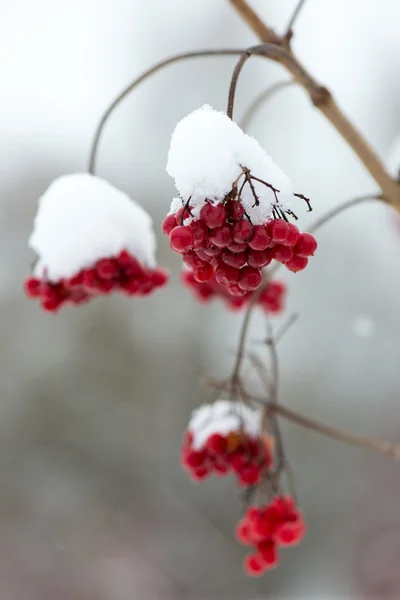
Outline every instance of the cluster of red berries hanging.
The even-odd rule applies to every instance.
[[[217,282],[214,275],[208,282],[198,282],[195,277],[195,273],[189,269],[183,269],[181,276],[184,285],[190,288],[198,301],[203,303],[208,302],[215,298],[221,298],[228,307],[232,310],[239,310],[248,304],[252,295],[251,291],[239,296],[234,296],[230,294],[226,287]],[[286,286],[283,282],[272,280],[265,285],[257,301],[258,306],[270,314],[279,314],[283,309],[286,292]]]
[[[66,304],[83,304],[97,296],[118,292],[131,296],[144,296],[165,285],[168,279],[166,272],[156,266],[155,257],[156,243],[150,216],[126,195],[103,180],[88,174],[75,174],[61,177],[54,181],[40,199],[39,206],[29,244],[38,256],[33,275],[25,281],[25,290],[28,297],[40,299],[42,308],[53,313]]]
[[[195,281],[202,283],[215,279],[218,284],[225,287],[230,295],[239,296],[255,290],[261,285],[263,268],[270,264],[272,260],[278,261],[294,272],[304,269],[317,247],[315,239],[310,233],[301,233],[295,225],[288,222],[287,215],[294,215],[290,202],[294,196],[289,179],[273,162],[254,138],[248,136],[224,114],[213,110],[209,107],[203,107],[184,118],[177,126],[172,137],[167,166],[168,173],[173,176],[180,196],[174,199],[169,213],[163,222],[163,231],[169,238],[171,248],[182,255],[186,265],[192,269]]]
[[[279,562],[278,546],[293,546],[299,543],[305,534],[305,524],[301,513],[291,496],[275,496],[273,500],[265,507],[252,506],[248,508],[244,517],[239,523],[236,530],[236,538],[244,545],[253,546],[254,551],[246,557],[244,565],[246,573],[252,576],[260,576],[265,572],[277,566]]]
[[[221,476],[235,474],[240,486],[251,486],[258,485],[273,463],[273,446],[270,438],[263,437],[261,433],[261,412],[246,405],[219,399],[216,403],[203,405],[194,412],[184,436],[181,453],[182,464],[194,480],[200,481],[214,474]]]

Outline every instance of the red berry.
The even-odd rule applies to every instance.
[[[207,226],[205,224],[202,220],[193,220],[189,226],[194,236],[194,247],[201,247],[205,242],[207,238],[208,230]]]
[[[225,223],[227,214],[224,205],[220,204],[212,205],[211,203],[207,203],[200,209],[200,217],[205,223],[208,228],[213,229],[221,226]]]
[[[277,566],[279,561],[278,551],[275,543],[272,539],[268,539],[256,544],[263,563],[266,568],[271,569]]]
[[[165,235],[169,236],[173,228],[174,229],[177,225],[177,223],[176,218],[174,214],[170,214],[172,215],[167,215],[164,219],[162,223],[162,230]]]
[[[111,280],[117,277],[119,270],[117,263],[111,259],[102,259],[96,262],[96,270],[99,276],[100,277],[105,280]]]
[[[258,577],[262,575],[265,569],[261,556],[258,554],[251,554],[253,555],[248,555],[245,559],[244,563],[244,567],[245,571],[249,576]]]
[[[253,225],[246,219],[236,222],[232,227],[232,235],[233,241],[239,243],[248,242],[252,238],[253,232]]]
[[[290,230],[288,223],[282,219],[276,219],[268,222],[268,231],[271,237],[273,242],[278,243],[284,242],[287,238],[289,234]]]
[[[222,248],[228,246],[232,241],[231,230],[228,224],[223,226],[213,229],[210,233],[208,237],[211,243],[218,247]]]
[[[190,228],[186,226],[177,226],[171,231],[170,238],[170,245],[172,249],[179,253],[182,253],[192,248],[194,241],[194,236]]]
[[[249,525],[246,520],[241,520],[236,527],[235,532],[235,536],[237,540],[241,543],[245,545],[250,545],[251,543],[251,536],[250,532]]]
[[[208,469],[205,467],[199,467],[190,472],[190,473],[192,477],[195,481],[201,481],[207,478],[210,473]]]
[[[167,283],[169,278],[167,272],[162,269],[156,269],[151,272],[151,282],[154,286],[159,287],[163,287]]]
[[[293,248],[288,246],[283,245],[279,245],[275,247],[274,252],[274,256],[277,261],[282,263],[286,263],[293,258],[294,253],[293,252]]]
[[[244,252],[240,252],[236,254],[227,249],[224,249],[221,257],[223,262],[228,265],[239,269],[246,264],[247,260],[246,253]]]
[[[253,231],[253,236],[249,243],[250,248],[254,250],[261,251],[265,250],[271,242],[271,238],[266,229],[263,225],[255,225]]]
[[[278,543],[282,546],[293,546],[299,543],[304,536],[305,530],[305,525],[302,519],[297,521],[284,523],[283,525],[279,527],[276,533],[276,538]]]
[[[222,436],[221,434],[215,433],[209,437],[206,444],[207,450],[216,454],[222,455],[226,452],[227,448],[227,441],[226,437]]]
[[[228,248],[231,252],[235,254],[246,251],[248,247],[247,243],[242,243],[232,242],[228,247]]]
[[[185,453],[183,460],[185,465],[193,468],[197,468],[203,466],[206,459],[206,453],[203,451],[190,450]]]
[[[308,257],[314,255],[317,248],[317,243],[315,238],[311,234],[307,233],[302,233],[299,238],[294,248],[294,252],[297,256],[304,257]]]
[[[297,272],[302,270],[307,266],[308,262],[308,258],[303,257],[299,256],[294,256],[291,260],[286,263],[285,264],[285,265],[289,270],[293,272]]]
[[[221,248],[218,247],[213,245],[210,245],[204,248],[204,253],[210,257],[211,258],[217,256],[221,253]]]
[[[296,225],[292,224],[293,223],[288,223],[289,231],[289,233],[284,242],[285,246],[294,246],[299,238],[300,236],[300,232]]]
[[[27,296],[33,298],[38,297],[40,296],[42,283],[40,280],[33,277],[26,279],[24,286],[25,292]]]
[[[240,484],[244,486],[249,486],[257,484],[259,480],[260,476],[260,470],[258,466],[254,463],[250,463],[249,465],[245,467],[238,473],[239,479]]]
[[[202,267],[204,265],[205,261],[200,258],[199,257],[197,253],[193,251],[188,251],[183,255],[183,259],[184,263],[190,267],[190,268],[195,269]]]
[[[187,207],[181,206],[183,207],[180,207],[175,215],[176,224],[178,225],[182,225],[186,218],[187,219],[191,217],[190,210],[193,207]]]
[[[266,266],[271,262],[272,258],[270,253],[263,251],[249,250],[247,254],[247,262],[250,267],[258,268],[258,269],[262,268]]]
[[[234,284],[238,282],[239,276],[240,271],[239,270],[224,264],[221,264],[215,272],[215,278],[218,283],[225,286],[229,286]]]
[[[256,289],[261,285],[262,279],[262,275],[260,270],[249,266],[241,268],[238,284],[241,289],[245,291],[252,291]]]
[[[194,251],[199,258],[203,261],[206,262],[210,262],[212,256],[209,255],[205,253],[204,249],[196,249]]]
[[[239,201],[231,200],[226,205],[227,212],[229,220],[237,221],[241,219],[245,212],[245,210],[243,206]]]
[[[210,264],[206,263],[204,265],[198,268],[194,269],[193,273],[195,281],[202,283],[202,282],[206,282],[210,280],[214,273],[214,269],[213,268]]]
[[[227,290],[229,294],[235,297],[236,298],[230,298],[229,301],[234,306],[238,308],[239,308],[245,304],[246,300],[246,292],[245,292],[236,284],[234,284],[229,286]]]

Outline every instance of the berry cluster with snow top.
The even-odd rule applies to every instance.
[[[182,463],[194,480],[202,480],[214,473],[221,476],[233,473],[237,476],[239,484],[243,486],[258,485],[266,471],[271,468],[273,461],[273,451],[270,439],[263,437],[261,431],[261,412],[246,405],[224,400],[220,400],[212,404],[205,404],[198,408],[193,414],[184,437],[182,448]]]
[[[239,296],[258,288],[262,281],[261,270],[274,259],[294,272],[304,269],[317,247],[314,237],[307,233],[301,233],[296,226],[288,222],[287,215],[294,215],[290,202],[294,196],[289,179],[264,151],[255,139],[247,135],[225,114],[206,106],[193,112],[179,122],[172,136],[166,170],[174,179],[179,196],[172,201],[169,213],[162,224],[163,232],[169,236],[171,248],[182,255],[185,262],[193,271],[196,282],[208,282],[212,277],[232,295]]]
[[[119,291],[129,295],[146,295],[167,282],[167,274],[156,266],[155,256],[156,241],[150,216],[137,204],[125,194],[100,178],[87,174],[72,174],[56,179],[39,200],[39,206],[29,244],[38,256],[33,275],[24,283],[27,296],[40,298],[44,310],[55,311],[65,304],[81,304],[97,296]]]

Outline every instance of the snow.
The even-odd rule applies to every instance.
[[[241,174],[243,166],[250,169],[252,175],[269,183],[279,190],[278,201],[283,210],[290,210],[293,193],[290,181],[283,171],[278,167],[254,138],[247,135],[225,113],[219,112],[206,105],[189,114],[178,123],[172,135],[167,164],[167,172],[175,181],[175,185],[181,197],[180,207],[189,197],[193,215],[196,219],[206,200],[216,203],[222,202],[227,193],[231,192],[233,184]],[[254,188],[259,200],[259,205],[255,206],[254,198],[250,185],[246,183],[241,193],[241,201],[253,224],[263,223],[272,216],[272,205],[277,203],[273,191],[263,184],[253,180]],[[174,214],[174,208],[177,204],[174,198],[170,211]],[[244,180],[243,175],[238,184],[239,189]]]
[[[155,266],[156,241],[152,227],[151,217],[127,195],[104,180],[86,173],[77,173],[60,177],[54,181],[40,198],[33,230],[28,243],[38,256],[38,261],[35,267],[35,276],[45,277],[51,281],[58,281],[72,276],[84,268],[91,267],[98,259],[116,256],[121,250],[125,249],[138,259],[144,266],[151,268]]]
[[[227,400],[219,400],[212,404],[204,404],[194,411],[188,426],[188,430],[193,434],[193,448],[197,450],[203,447],[211,435],[215,433],[219,433],[225,436],[234,431],[242,431],[250,437],[255,438],[261,434],[261,411],[258,409],[254,409],[249,406],[242,403],[231,402]]]

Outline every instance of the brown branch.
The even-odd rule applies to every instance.
[[[291,38],[293,34],[293,27],[306,1],[307,0],[300,0],[296,6],[289,20],[288,24],[286,28],[286,32],[283,37],[285,40],[290,41]]]
[[[175,55],[164,60],[152,66],[136,78],[120,93],[104,112],[97,126],[93,139],[90,152],[89,166],[88,170],[92,175],[95,170],[98,147],[104,127],[111,115],[123,100],[141,83],[160,70],[169,65],[186,59],[213,56],[234,56],[242,54],[245,50],[241,49],[220,49],[213,50],[205,49],[207,50],[191,51]]]
[[[378,440],[368,437],[358,435],[351,432],[320,423],[278,404],[279,405],[270,405],[270,410],[276,412],[281,416],[305,428],[310,429],[318,433],[349,444],[367,448],[376,452],[392,456],[396,460],[400,460],[400,446],[392,443]]]
[[[313,103],[325,116],[354,151],[381,189],[385,198],[400,213],[400,184],[391,177],[375,152],[351,122],[340,110],[329,91],[324,87],[319,85],[302,65],[287,45],[287,40],[279,38],[272,29],[267,26],[254,11],[245,0],[229,0],[232,5],[243,19],[256,34],[263,43],[272,43],[286,51],[285,55],[276,53],[275,56],[268,57],[284,65],[293,76],[307,91]]]

